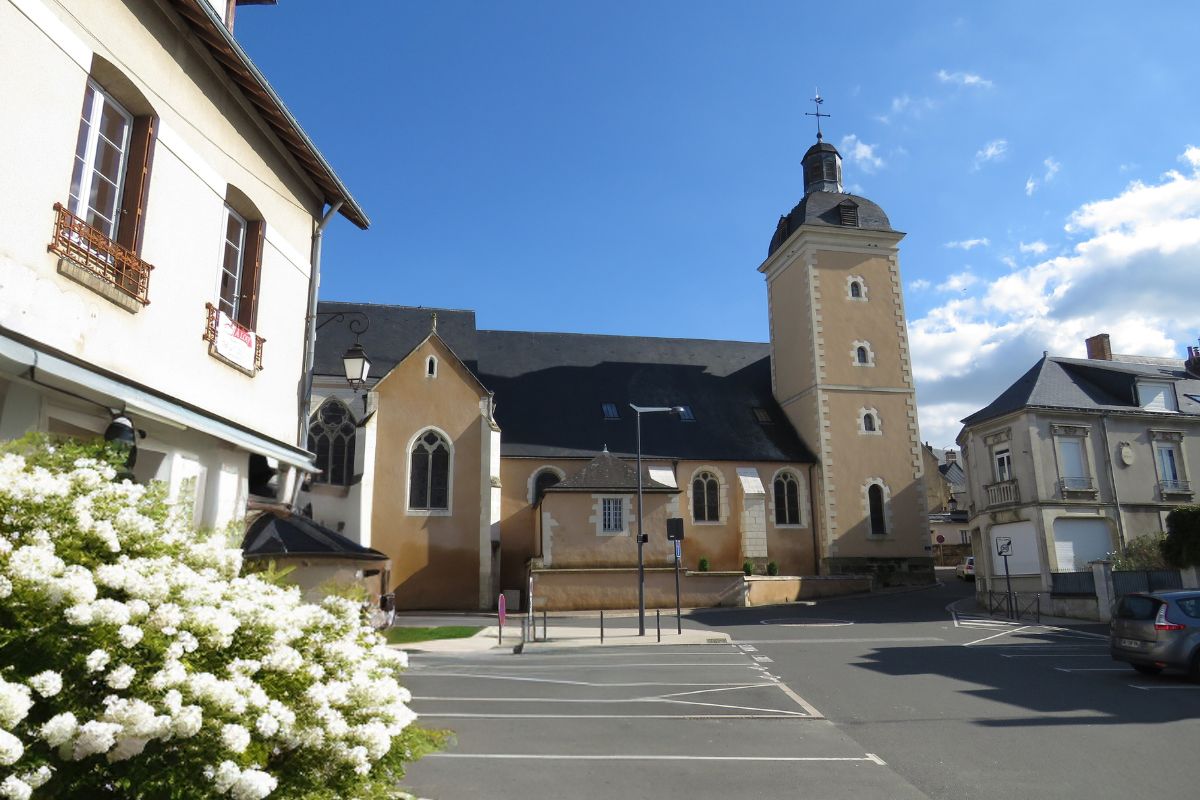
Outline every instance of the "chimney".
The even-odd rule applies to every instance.
[[[1200,346],[1188,346],[1187,350],[1188,356],[1185,362],[1185,367],[1188,372],[1195,377],[1200,378]]]
[[[1087,352],[1087,358],[1094,360],[1112,360],[1112,353],[1110,339],[1108,333],[1100,333],[1085,340]]]

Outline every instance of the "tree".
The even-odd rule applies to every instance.
[[[1162,545],[1162,553],[1167,562],[1177,568],[1200,566],[1200,505],[1180,506],[1167,515],[1167,534]]]

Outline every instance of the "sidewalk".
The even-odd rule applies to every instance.
[[[524,642],[524,652],[609,646],[675,646],[731,643],[730,637],[725,633],[684,628],[682,633],[676,633],[674,626],[663,630],[661,643],[652,625],[642,638],[633,627],[605,627],[603,644],[598,627],[555,625],[548,626],[548,639],[542,640],[540,623],[537,629],[538,641]],[[510,651],[521,642],[521,626],[519,621],[505,626],[503,644],[498,641],[498,626],[488,626],[470,638],[436,640],[393,646],[408,652],[441,653],[463,653],[495,651]]]
[[[1015,623],[1032,627],[1041,627],[1066,629],[1094,636],[1108,637],[1109,624],[1089,620],[1059,617],[1042,614],[1039,622],[1027,616],[1011,621]],[[947,610],[962,614],[985,616],[998,621],[1010,621],[1007,615],[999,613],[989,613],[986,608],[980,605],[975,597],[971,596],[954,601],[947,606]]]

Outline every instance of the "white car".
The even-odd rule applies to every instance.
[[[969,580],[973,581],[975,578],[975,566],[974,557],[968,557],[961,563],[957,565],[955,569],[957,577],[961,580]]]

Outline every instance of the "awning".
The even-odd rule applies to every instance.
[[[141,414],[172,426],[195,430],[225,441],[244,450],[264,456],[309,472],[319,472],[313,464],[314,456],[306,451],[256,434],[225,420],[203,414],[180,403],[133,386],[77,363],[22,342],[12,334],[0,333],[0,372],[18,376],[34,367],[34,376],[39,383],[75,392],[86,390],[98,395],[97,402],[128,410],[135,415]]]
[[[280,511],[267,511],[255,519],[248,528],[242,545],[245,556],[266,558],[279,556],[327,558],[362,561],[379,561],[388,560],[389,556],[377,550],[360,545],[341,534],[323,526],[304,516]]]

